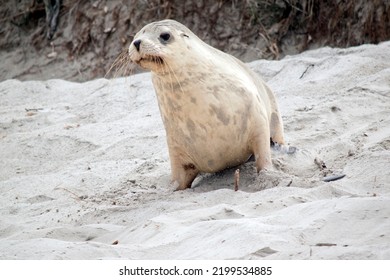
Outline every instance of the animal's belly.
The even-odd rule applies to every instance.
[[[172,134],[167,136],[175,142],[174,146],[179,147],[190,162],[196,166],[199,171],[204,172],[215,172],[244,163],[252,153],[249,142],[249,129],[236,121],[224,126],[218,118],[209,115],[207,122],[203,122],[192,119],[186,121],[187,125],[183,127],[181,122],[176,125],[176,129]]]
[[[166,130],[169,149],[181,158],[183,162],[194,164],[200,172],[214,172],[241,164],[247,160],[252,153],[250,140],[257,123],[257,119],[264,113],[253,89],[241,83],[233,83],[233,80],[226,79],[224,84],[214,87],[204,83],[200,83],[191,90],[186,91],[185,83],[182,90],[174,94],[165,95],[156,88],[161,113]]]
[[[199,171],[204,172],[211,173],[220,171],[230,167],[233,167],[241,164],[247,161],[251,154],[251,153],[247,148],[240,146],[232,146],[234,143],[230,146],[221,145],[220,144],[221,148],[203,148],[194,147],[192,155],[193,163]]]

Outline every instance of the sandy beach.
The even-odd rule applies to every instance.
[[[80,83],[56,79],[45,81],[28,81],[8,80],[0,82],[0,259],[390,259],[390,41],[375,45],[365,45],[344,49],[322,48],[287,57],[279,61],[256,60],[248,65],[267,81],[277,97],[282,114],[288,143],[298,149],[293,156],[273,150],[273,171],[256,173],[253,161],[240,166],[240,187],[234,192],[234,168],[215,174],[203,174],[197,178],[191,189],[175,192],[170,188],[170,166],[164,130],[149,73],[109,80],[101,79]],[[327,182],[322,179],[345,174],[343,179]]]

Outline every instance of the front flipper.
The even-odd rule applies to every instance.
[[[194,180],[199,173],[199,172],[195,166],[191,163],[184,164],[176,163],[177,164],[172,164],[172,183],[173,185],[176,189],[176,191],[181,190],[183,190],[187,188],[191,188],[191,185]]]

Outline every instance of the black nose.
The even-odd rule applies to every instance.
[[[137,40],[133,42],[134,45],[138,52],[140,49],[141,40]]]

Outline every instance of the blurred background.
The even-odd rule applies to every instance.
[[[148,23],[168,18],[174,19],[184,24],[208,44],[233,55],[246,62],[258,59],[281,59],[285,56],[299,53],[306,50],[325,46],[336,47],[349,47],[369,43],[376,44],[390,39],[390,0],[241,0],[219,0],[213,1],[191,0],[28,0],[0,0],[0,81],[13,78],[23,80],[43,80],[57,78],[80,82],[103,77],[117,77],[139,72],[139,69],[134,69],[123,59],[117,58],[124,55],[136,32]]]

